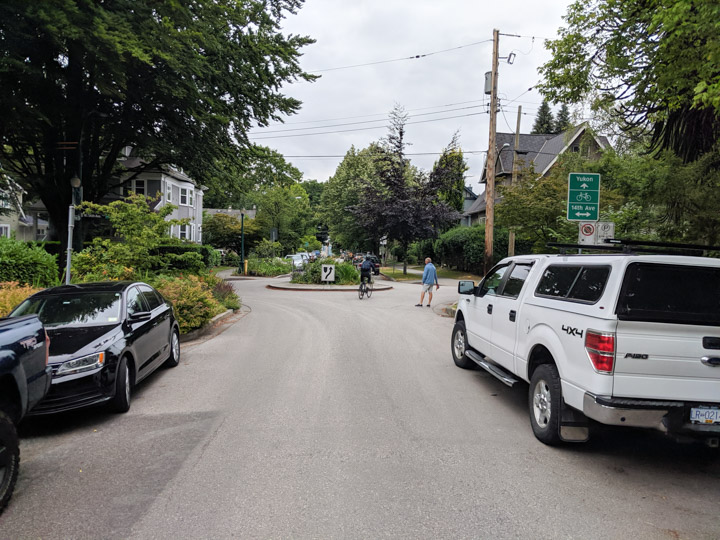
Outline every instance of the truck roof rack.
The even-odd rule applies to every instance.
[[[709,256],[709,251],[716,251],[720,252],[720,246],[711,246],[699,244],[690,244],[636,240],[622,239],[606,239],[604,244],[594,245],[557,243],[553,242],[545,244],[548,247],[558,248],[562,254],[566,254],[566,249],[584,249],[596,251],[602,251],[619,253],[624,254],[634,254],[643,253],[673,255],[698,256]]]

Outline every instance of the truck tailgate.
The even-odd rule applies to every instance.
[[[687,401],[720,402],[720,366],[713,367],[702,363],[702,357],[720,357],[720,350],[709,348],[720,342],[720,329],[716,326],[706,326],[634,321],[618,321],[616,336],[616,353],[613,394],[617,397],[627,397]]]

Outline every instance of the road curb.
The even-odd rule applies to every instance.
[[[219,314],[214,317],[203,327],[180,335],[180,341],[181,343],[194,340],[205,335],[205,334],[210,333],[216,324],[220,321],[228,317],[234,313],[234,310],[229,309],[224,312]]]

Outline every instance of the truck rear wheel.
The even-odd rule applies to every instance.
[[[19,442],[15,426],[7,414],[0,412],[0,515],[6,506],[13,492],[17,479],[19,467]]]
[[[528,404],[531,424],[534,434],[538,440],[548,445],[557,445],[561,443],[560,432],[560,422],[562,411],[562,392],[560,378],[557,368],[553,363],[542,364],[534,371],[530,381]]]
[[[465,355],[465,351],[467,346],[467,341],[466,330],[464,321],[460,320],[455,323],[452,334],[451,341],[451,348],[454,361],[457,366],[464,369],[473,369],[475,366],[474,362]]]

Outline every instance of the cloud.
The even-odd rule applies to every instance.
[[[314,83],[302,82],[286,86],[284,92],[303,101],[302,111],[280,124],[252,131],[252,140],[280,151],[287,159],[303,172],[305,178],[327,181],[342,159],[311,156],[343,156],[351,146],[362,148],[387,135],[387,115],[397,102],[412,116],[407,127],[408,153],[440,153],[456,130],[460,132],[463,150],[467,152],[469,166],[467,184],[477,191],[488,138],[488,97],[484,93],[484,75],[491,67],[493,28],[500,29],[500,57],[515,51],[516,59],[512,65],[500,61],[499,90],[502,107],[497,126],[499,132],[514,132],[518,104],[523,108],[521,132],[529,132],[542,97],[535,91],[526,92],[539,81],[537,70],[550,56],[543,46],[544,38],[555,38],[569,1],[540,2],[524,0],[496,2],[472,0],[308,0],[298,14],[285,19],[285,32],[313,37],[317,42],[303,50],[301,65],[309,71],[382,62],[364,66],[320,72],[321,79]],[[429,171],[438,155],[410,156],[414,165]],[[368,123],[279,133],[268,133],[274,131],[352,123]],[[437,114],[427,114],[472,105],[476,108]],[[384,62],[426,54],[423,58],[393,62]],[[378,129],[343,131],[380,125]],[[435,121],[428,120],[452,116],[464,117]],[[334,132],[321,135],[310,134],[324,131]]]

